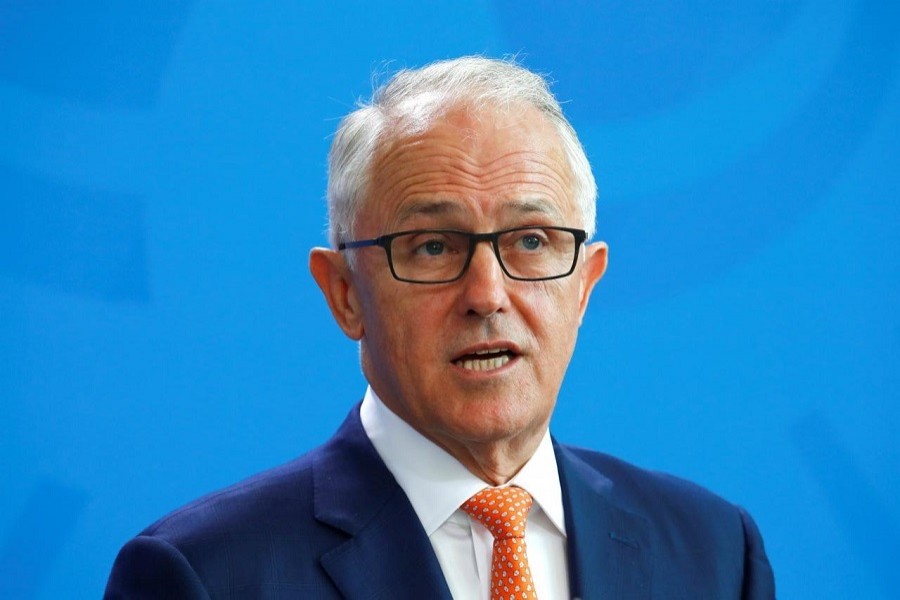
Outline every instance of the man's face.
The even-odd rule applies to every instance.
[[[360,314],[363,370],[369,382],[388,407],[424,435],[457,456],[468,449],[501,442],[536,444],[547,426],[576,341],[577,332],[590,290],[605,267],[605,246],[597,244],[581,249],[579,263],[572,276],[548,281],[517,281],[505,277],[489,243],[480,243],[463,278],[451,283],[426,285],[401,282],[391,276],[385,252],[378,248],[357,249],[349,288]],[[463,109],[450,110],[423,131],[395,138],[380,150],[373,163],[372,182],[358,216],[355,238],[364,239],[402,230],[443,228],[482,232],[532,225],[584,227],[572,194],[572,176],[555,129],[533,108],[507,110],[484,109],[474,115]]]

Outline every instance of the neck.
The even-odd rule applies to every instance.
[[[498,486],[508,483],[534,455],[546,431],[546,425],[536,431],[524,433],[508,438],[483,442],[462,442],[458,440],[439,440],[426,436],[456,459],[473,474],[491,486]]]

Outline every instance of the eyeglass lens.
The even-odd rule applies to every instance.
[[[466,267],[472,245],[468,234],[450,231],[407,232],[392,239],[390,252],[395,272],[398,278],[426,282],[446,281],[458,278]],[[498,236],[497,245],[501,264],[510,276],[523,279],[544,279],[568,274],[572,269],[577,249],[577,241],[573,232],[551,228],[528,228],[504,232]]]

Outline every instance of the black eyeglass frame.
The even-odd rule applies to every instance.
[[[418,284],[438,284],[449,283],[459,280],[464,276],[468,269],[478,243],[489,241],[500,266],[505,275],[511,279],[521,281],[544,281],[562,278],[570,275],[574,272],[579,256],[581,247],[587,239],[586,231],[581,229],[555,226],[523,226],[486,233],[475,233],[450,229],[421,229],[407,230],[387,234],[371,239],[342,242],[338,246],[338,251],[375,246],[379,246],[385,250],[391,275],[399,281]],[[454,278],[431,281],[425,281],[401,277],[395,272],[391,248],[391,242],[398,237],[411,234],[452,234],[466,236],[469,241],[467,258],[459,274]],[[546,277],[534,278],[522,277],[514,275],[508,270],[501,257],[499,247],[499,239],[501,235],[519,231],[526,231],[536,229],[568,232],[574,236],[576,244],[572,263],[567,271],[561,274]]]

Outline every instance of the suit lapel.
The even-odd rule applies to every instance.
[[[317,519],[348,534],[350,538],[322,556],[321,564],[344,596],[350,599],[450,598],[450,593],[431,545],[408,499],[380,458],[362,429],[357,406],[331,441],[322,449],[323,455],[314,466],[314,510]]]
[[[613,483],[565,447],[554,443],[563,492],[569,561],[570,587],[573,597],[584,600],[605,599],[640,600],[650,598],[651,562],[652,552],[649,544],[648,525],[644,517],[617,505],[612,499]]]

